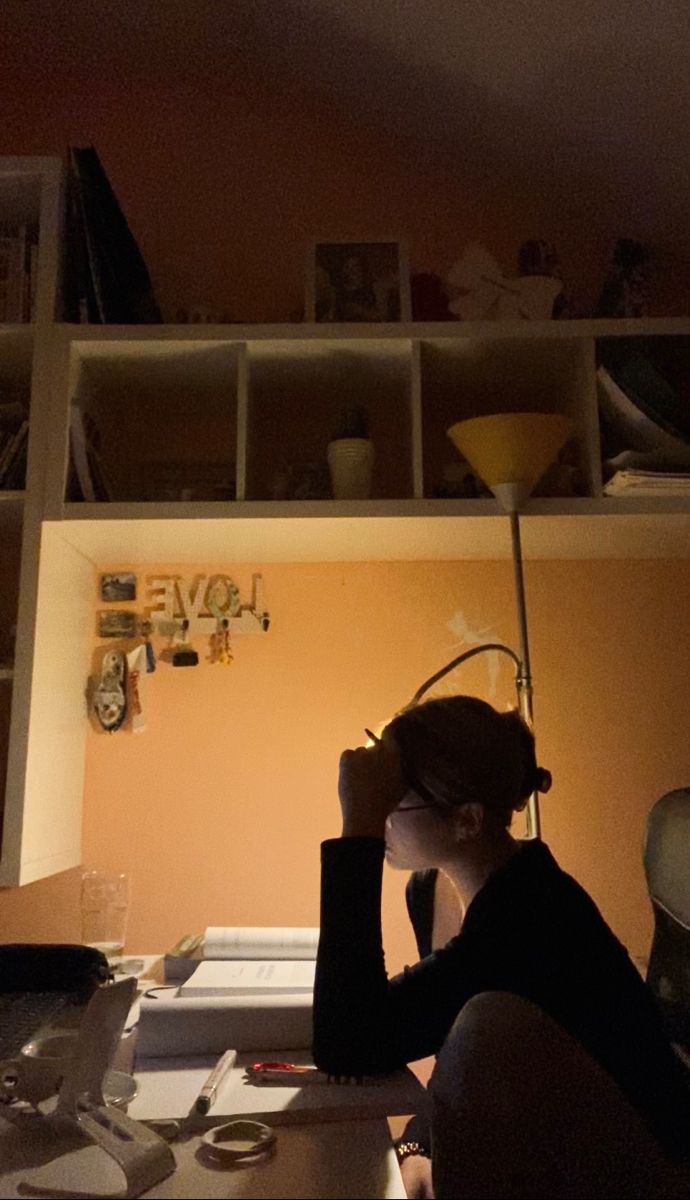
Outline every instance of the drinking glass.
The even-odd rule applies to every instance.
[[[130,884],[128,874],[106,872],[99,869],[91,869],[82,873],[81,892],[81,918],[82,942],[100,950],[110,959],[122,954],[125,942],[130,900]]]

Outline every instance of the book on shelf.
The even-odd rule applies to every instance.
[[[0,402],[0,488],[4,490],[21,490],[25,484],[29,428],[28,407],[23,400],[9,398]]]
[[[97,323],[159,323],[162,316],[154,297],[150,276],[142,255],[95,148],[91,146],[84,148],[70,147],[67,192],[67,240],[70,251],[67,262],[69,270],[65,282],[64,306],[68,320]]]
[[[25,323],[33,320],[35,297],[35,279],[37,260],[38,226],[33,222],[0,222],[0,323]]]
[[[24,487],[26,472],[26,464],[29,429],[29,421],[25,419],[17,431],[9,439],[0,454],[0,488],[8,490],[18,490]]]
[[[105,502],[113,499],[113,491],[100,449],[100,436],[96,423],[90,413],[84,410],[76,402],[71,405],[70,424],[70,439],[72,454],[72,462],[82,499],[87,502]]]

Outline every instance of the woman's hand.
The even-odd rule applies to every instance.
[[[383,837],[386,818],[397,805],[407,789],[403,779],[398,749],[393,741],[385,738],[373,746],[344,751],[340,757],[339,777],[339,794],[343,819],[342,836],[366,836]]]
[[[433,1200],[434,1196],[432,1181],[432,1167],[430,1158],[419,1155],[411,1155],[404,1160],[400,1167],[402,1178],[409,1200]]]

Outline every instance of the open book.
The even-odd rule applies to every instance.
[[[208,927],[204,933],[203,954],[204,959],[260,959],[315,960],[318,946],[319,929],[307,927]]]
[[[182,982],[190,978],[199,963],[208,960],[272,961],[276,960],[295,961],[315,961],[320,929],[312,927],[208,927],[203,936],[183,938],[165,957],[164,962],[166,982]]]
[[[182,984],[180,990],[180,997],[236,995],[275,995],[283,993],[313,992],[315,969],[315,960],[233,960],[208,960],[199,964],[189,979]]]

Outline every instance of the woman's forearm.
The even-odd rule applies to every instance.
[[[321,929],[317,960],[314,1000],[314,1060],[320,1068],[334,1074],[362,1075],[386,1072],[404,1064],[396,1050],[387,1014],[387,982],[382,945],[380,909],[384,844],[381,838],[361,836],[325,842],[322,847]]]

